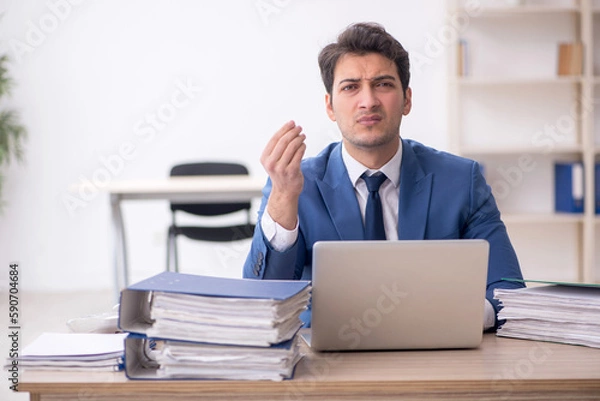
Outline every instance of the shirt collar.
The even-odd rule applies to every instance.
[[[344,144],[342,142],[342,158],[349,175],[351,182],[355,187],[358,180],[364,172],[367,172],[369,176],[378,171],[383,172],[396,188],[398,187],[400,178],[400,172],[402,157],[402,149],[403,147],[402,140],[400,140],[397,152],[387,163],[378,170],[370,169],[360,163],[349,154]]]

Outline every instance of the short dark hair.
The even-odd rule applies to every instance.
[[[356,23],[347,27],[338,37],[336,43],[332,43],[323,48],[319,54],[318,61],[322,79],[327,92],[331,95],[333,86],[334,72],[337,63],[340,57],[346,54],[353,54],[361,56],[371,53],[376,53],[382,55],[395,63],[404,94],[409,86],[410,74],[408,53],[398,41],[386,31],[382,25],[375,23]]]

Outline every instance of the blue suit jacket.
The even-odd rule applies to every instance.
[[[498,309],[498,303],[493,298],[493,289],[500,287],[507,288],[522,287],[522,285],[501,280],[501,278],[522,278],[518,261],[490,189],[481,173],[477,162],[432,149],[412,140],[403,140],[398,217],[398,239],[403,240],[444,239],[486,239],[490,245],[486,298]],[[298,240],[288,251],[276,252],[264,238],[260,224],[257,224],[250,251],[244,266],[244,277],[260,279],[295,279],[312,280],[312,250],[314,242],[325,240],[364,240],[364,229],[357,199],[342,158],[341,143],[332,143],[317,156],[303,160],[301,167],[304,175],[304,187],[299,199],[299,231]],[[260,220],[272,188],[269,180],[263,191],[263,198],[259,213]]]

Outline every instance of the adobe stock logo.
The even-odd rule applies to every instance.
[[[270,21],[272,15],[278,15],[290,4],[291,0],[257,0],[255,3],[256,10],[265,26],[269,25]]]
[[[395,310],[397,306],[401,303],[401,300],[408,297],[409,293],[399,290],[396,281],[391,286],[381,285],[381,294],[376,301],[374,307],[366,309],[360,317],[353,317],[345,324],[341,326],[338,332],[338,336],[341,340],[349,342],[349,349],[355,349],[360,345],[361,339],[371,334],[372,329],[380,325],[382,321],[383,316],[388,314]]]
[[[24,55],[32,53],[44,43],[50,35],[56,31],[62,23],[70,17],[73,7],[82,4],[84,0],[48,0],[46,3],[47,11],[38,18],[35,22],[31,20],[27,21],[27,27],[24,37],[25,41],[19,40],[14,38],[9,41],[9,45],[15,56],[15,60],[20,63],[23,59]]]
[[[67,190],[62,197],[62,203],[72,218],[79,209],[84,208],[100,194],[102,189],[106,188],[114,179],[123,173],[127,164],[132,162],[137,156],[140,150],[158,138],[158,134],[166,130],[171,122],[187,107],[197,98],[202,89],[188,78],[184,80],[178,78],[174,83],[175,88],[171,93],[169,97],[150,112],[146,112],[133,126],[133,137],[120,143],[116,150],[108,155],[99,155],[98,165],[90,175],[79,174],[79,181],[74,190]]]
[[[563,143],[567,142],[571,134],[577,131],[577,127],[581,122],[582,116],[593,112],[593,99],[589,98],[575,101],[570,107],[569,112],[561,115],[552,123],[544,124],[543,129],[540,129],[533,133],[530,144],[532,148],[539,149],[539,154],[544,155],[551,152]],[[500,165],[495,169],[499,176],[491,185],[495,198],[499,200],[507,198],[514,188],[520,187],[523,183],[526,175],[534,171],[537,167],[538,163],[530,153],[526,153],[520,155],[514,164],[505,167]]]
[[[511,396],[515,387],[522,383],[524,379],[530,378],[539,367],[545,364],[548,359],[553,355],[554,351],[544,343],[539,342],[530,347],[527,353],[523,352],[522,357],[515,361],[512,365],[506,366],[502,368],[502,373],[496,374],[493,379],[492,385],[493,393],[504,392],[504,396],[500,399],[505,400],[515,398]]]
[[[434,61],[442,57],[451,46],[455,44],[462,34],[469,28],[472,19],[477,17],[481,14],[482,8],[481,0],[465,0],[464,5],[459,11],[455,12],[448,16],[444,25],[440,26],[438,30],[434,33],[425,33],[425,43],[422,51],[411,50],[411,70],[416,75],[422,73],[427,66],[432,66]]]

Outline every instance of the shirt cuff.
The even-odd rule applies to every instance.
[[[484,317],[484,321],[483,326],[484,331],[494,327],[496,319],[495,310],[491,303],[490,304],[489,300],[485,299]]]
[[[272,219],[266,208],[260,222],[262,231],[265,237],[273,249],[279,252],[284,252],[293,246],[298,236],[298,228],[299,218],[293,230],[287,230]]]

